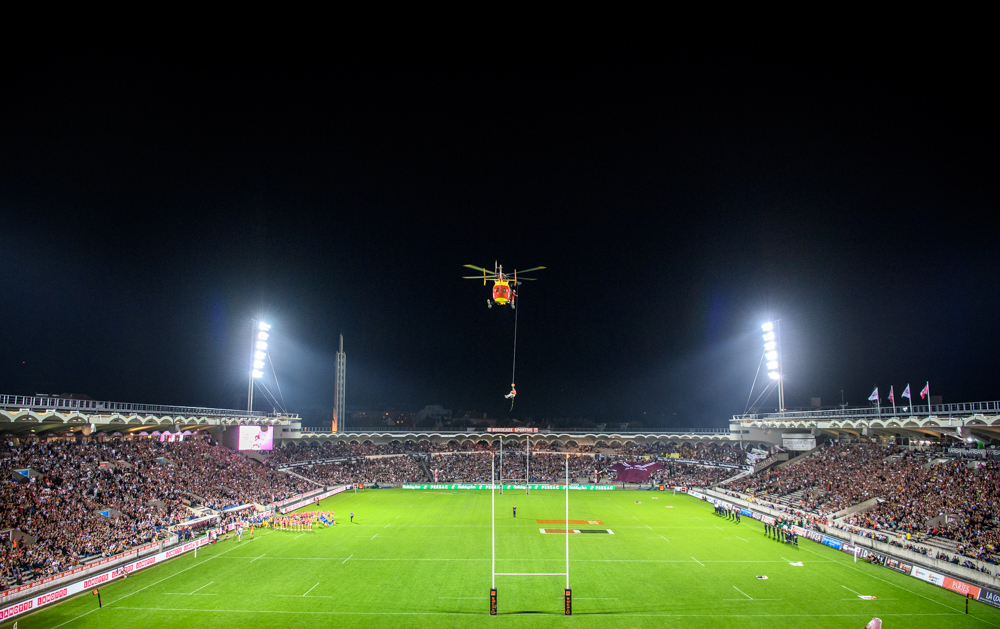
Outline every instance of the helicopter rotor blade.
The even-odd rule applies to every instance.
[[[538,267],[536,267],[528,269],[522,270],[518,270],[515,272],[522,273],[532,272],[533,271],[546,269],[546,267],[542,266]]]
[[[481,280],[485,278],[484,277],[480,275],[476,275],[478,276],[462,276],[462,279],[477,279]],[[489,275],[486,275],[485,279],[489,280],[496,279],[494,278],[496,277],[491,274],[487,274]]]
[[[471,268],[471,269],[487,273],[488,274],[496,274],[495,271],[490,271],[481,267],[469,264],[465,264],[467,265],[462,265],[466,268]]]

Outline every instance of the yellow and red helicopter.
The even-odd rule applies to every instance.
[[[464,265],[464,267],[483,272],[481,276],[463,276],[463,279],[482,279],[485,286],[488,281],[493,281],[492,298],[487,300],[487,304],[490,309],[495,304],[502,306],[509,305],[515,309],[516,287],[523,281],[533,281],[537,278],[524,277],[524,274],[539,270],[546,269],[544,266],[530,268],[522,271],[514,270],[512,274],[503,273],[503,267],[495,262],[495,267],[493,271],[473,265]]]

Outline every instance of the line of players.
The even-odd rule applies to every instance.
[[[765,535],[778,541],[790,543],[798,546],[798,536],[792,529],[790,525],[783,520],[779,519],[774,525],[763,521]],[[715,504],[715,514],[740,524],[741,518],[741,510],[738,506],[731,505]]]

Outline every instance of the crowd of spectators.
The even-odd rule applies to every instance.
[[[287,476],[236,453],[203,440],[166,443],[145,439],[129,440],[119,439],[107,442],[0,443],[0,529],[14,529],[37,539],[30,545],[7,540],[0,547],[0,589],[59,572],[92,558],[113,555],[138,545],[165,538],[169,527],[194,516],[187,506],[205,506],[219,509],[238,504],[265,503],[291,496],[306,489],[306,483],[294,484]],[[28,470],[26,476],[15,470]]]
[[[296,467],[294,472],[324,485],[361,483],[362,484],[389,484],[427,482],[427,476],[417,460],[408,455],[397,455],[372,458],[359,457],[344,461],[321,463]]]
[[[740,491],[781,497],[796,494],[795,506],[826,516],[872,499],[877,499],[875,505],[846,517],[845,524],[880,531],[941,536],[954,540],[963,555],[994,563],[1000,544],[1000,482],[1000,464],[995,461],[979,461],[935,459],[920,451],[863,443],[826,446],[802,461],[738,480],[730,486]]]

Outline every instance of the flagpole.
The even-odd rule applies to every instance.
[[[893,387],[891,385],[890,390],[890,396],[892,400],[893,406],[893,414],[895,417],[896,413],[896,406]]]
[[[929,386],[929,381],[926,381],[925,385],[925,389],[927,392],[928,414],[930,417],[932,413],[931,406],[931,396]]]

